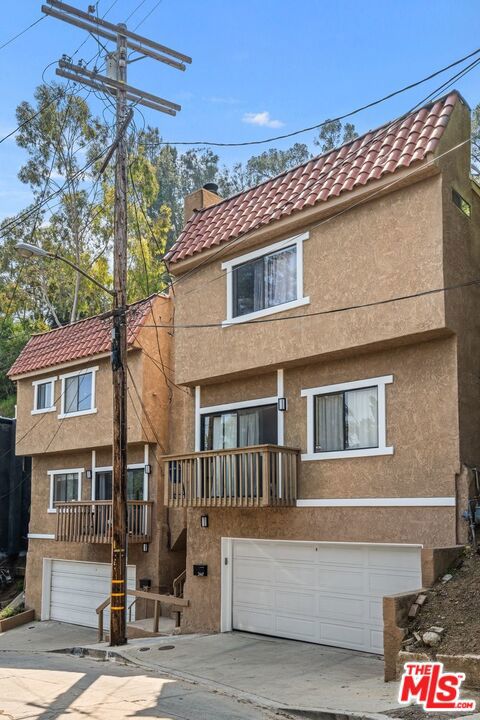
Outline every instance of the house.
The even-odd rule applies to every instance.
[[[8,375],[17,383],[17,453],[32,457],[32,498],[26,578],[26,605],[35,609],[37,617],[95,627],[98,621],[96,609],[110,595],[112,452],[112,386],[110,360],[111,319],[110,315],[93,317],[32,337],[10,370]],[[167,510],[163,504],[163,482],[160,470],[161,457],[167,450],[170,396],[170,334],[167,330],[150,331],[145,325],[171,322],[171,306],[169,297],[156,295],[130,306],[127,313],[128,339],[128,483],[127,487],[128,537],[128,588],[145,588],[158,592],[171,591],[173,581],[185,568],[185,551],[175,549],[167,525]],[[130,597],[128,620],[152,615],[152,603]]]
[[[187,531],[185,632],[242,630],[377,653],[383,653],[382,597],[419,589],[438,572],[450,549],[467,541],[467,526],[462,518],[472,486],[472,468],[480,464],[480,335],[478,325],[480,302],[480,191],[470,178],[470,112],[460,94],[452,93],[334,150],[224,201],[210,184],[185,200],[186,226],[168,255],[169,270],[175,277],[175,381],[195,394],[178,396],[170,427],[170,455],[166,460],[166,504],[185,510]]]

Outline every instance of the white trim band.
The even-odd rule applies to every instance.
[[[321,499],[298,499],[296,502],[297,507],[456,507],[456,499],[452,496],[442,496],[440,497],[411,497],[397,498],[393,497],[387,498],[345,498],[333,499],[329,498]]]
[[[28,536],[27,534],[28,539],[43,539],[54,540],[56,535],[52,534],[34,533],[28,533]]]

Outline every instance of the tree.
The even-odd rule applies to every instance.
[[[103,282],[108,274],[108,265],[102,243],[104,237],[94,220],[100,198],[100,188],[95,175],[96,159],[108,143],[108,127],[97,118],[93,116],[86,101],[78,95],[69,93],[65,85],[39,85],[35,92],[35,106],[23,101],[17,108],[16,115],[20,129],[16,137],[17,144],[28,152],[29,159],[19,170],[19,179],[32,188],[35,204],[44,203],[28,224],[21,224],[20,228],[8,233],[4,251],[8,253],[13,237],[36,243],[51,251],[56,250]],[[30,265],[29,283],[33,289],[34,313],[39,309],[51,324],[58,325],[74,321],[85,315],[105,309],[105,301],[80,274],[54,263],[37,262]],[[57,194],[51,202],[44,202],[53,192]]]
[[[349,142],[358,137],[354,124],[348,123],[342,124],[340,120],[326,122],[321,128],[319,132],[318,137],[314,139],[314,145],[319,146],[322,154],[327,152],[341,145]]]

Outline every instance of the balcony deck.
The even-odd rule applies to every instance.
[[[95,501],[81,502],[73,501],[62,503],[56,503],[57,518],[56,541],[99,544],[111,543],[112,537],[112,501]],[[128,533],[128,543],[151,543],[152,501],[127,501]]]
[[[299,455],[299,449],[273,445],[260,445],[248,447],[213,451],[205,451],[188,454],[167,456],[165,460],[165,504],[170,507],[240,507],[291,506],[296,505]]]

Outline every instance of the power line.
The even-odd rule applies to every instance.
[[[14,36],[5,42],[0,46],[0,51],[6,47],[12,43],[18,38],[25,34],[29,30],[41,22],[46,16],[43,15],[40,17]]]
[[[239,147],[266,144],[289,138],[318,129],[332,122],[342,121],[355,115],[367,109],[374,107],[398,95],[416,87],[426,82],[469,59],[480,53],[480,47],[470,53],[421,79],[388,94],[380,98],[355,109],[344,114],[301,129],[260,140],[237,142],[229,142],[207,141],[198,140],[194,141],[159,141],[155,143],[148,143],[144,147],[153,147],[162,145],[181,146],[197,146],[230,147]]]
[[[156,3],[143,19],[135,26],[134,31],[135,31],[150,17],[160,4],[161,4],[162,0],[158,0]]]
[[[471,141],[468,139],[456,145],[448,150],[398,178],[362,199],[355,203],[324,219],[313,225],[308,226],[309,231],[329,222],[350,211],[356,207],[370,201],[377,195],[384,192],[400,182],[429,166],[468,143]],[[288,317],[270,318],[255,320],[236,321],[233,325],[271,322],[275,322],[308,316],[312,316],[312,312]],[[185,327],[222,327],[225,323],[207,323],[184,326]],[[215,253],[216,256],[224,249],[226,245],[236,242],[239,238],[238,237],[221,247]],[[188,275],[186,273],[173,282],[174,286]],[[226,272],[208,281],[212,282],[226,276]],[[285,247],[292,243],[291,237],[284,241]],[[212,255],[204,260],[203,265],[212,261]],[[323,311],[319,314],[328,314],[340,310],[331,310],[329,311]],[[254,228],[250,231],[247,231],[241,238],[243,238],[258,228]],[[202,265],[198,265],[194,270],[199,270]],[[181,328],[181,325],[176,324],[174,328]],[[162,325],[159,327],[173,327],[168,325]],[[205,288],[205,284],[201,284],[201,289]],[[191,289],[188,294],[195,291]],[[384,302],[391,302],[391,300]]]

